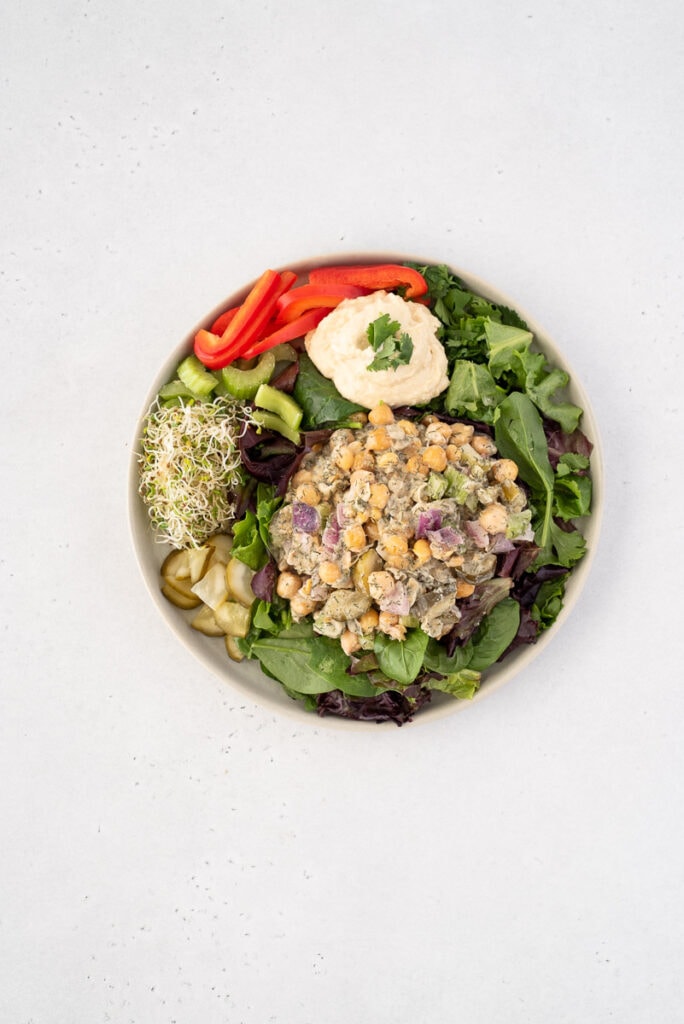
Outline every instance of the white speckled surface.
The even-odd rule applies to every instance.
[[[655,4],[419,3],[116,3],[74,1],[54,8],[32,1],[4,11],[0,36],[1,195],[0,310],[5,387],[1,453],[0,636],[0,1021],[15,1024],[349,1024],[615,1022],[678,1021],[684,996],[683,791],[679,510],[684,496],[677,451],[683,424],[680,389],[684,313],[681,95],[684,19],[675,0]],[[142,585],[129,538],[126,507],[130,439],[147,387],[172,347],[224,296],[266,268],[337,249],[341,252],[389,249],[435,253],[515,296],[556,339],[590,391],[603,438],[607,480],[604,532],[587,590],[561,634],[517,680],[460,714],[414,729],[333,730],[253,705],[214,677],[174,640]]]

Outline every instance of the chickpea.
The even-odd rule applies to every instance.
[[[474,585],[463,580],[458,580],[455,594],[456,598],[466,598],[472,595],[475,589]]]
[[[482,434],[478,434],[473,436],[471,443],[472,448],[480,455],[484,457],[490,457],[497,453],[497,448],[492,439],[486,435]]]
[[[356,455],[363,451],[363,443],[359,440],[353,440],[348,446],[349,450],[355,455]]]
[[[470,442],[474,433],[474,426],[461,423],[456,423],[451,425],[451,435],[453,443],[458,445],[462,445]]]
[[[375,479],[372,473],[362,470],[356,470],[351,473],[349,483],[356,489],[360,491],[364,488],[366,484],[370,486],[374,481]]]
[[[343,534],[345,546],[352,551],[361,551],[366,545],[366,535],[363,526],[359,525],[355,525],[346,529]]]
[[[416,541],[413,546],[413,552],[419,564],[423,564],[431,558],[431,550],[430,545],[427,539],[421,538]]]
[[[486,532],[493,535],[494,534],[505,532],[508,521],[508,516],[505,508],[499,502],[494,502],[482,509],[478,516],[479,523]]]
[[[350,470],[353,464],[355,456],[350,449],[347,447],[340,450],[335,457],[335,462],[338,467],[347,473]]]
[[[398,455],[393,451],[385,451],[378,454],[376,458],[376,462],[379,469],[390,469],[396,466],[399,461]]]
[[[372,452],[368,451],[364,451],[353,457],[352,470],[365,470],[371,472],[375,469],[375,461]]]
[[[370,512],[372,519],[365,524],[365,530],[368,540],[373,543],[377,542],[379,539],[379,531],[377,523],[377,520],[381,518],[382,512],[379,510],[371,509]]]
[[[340,643],[345,654],[350,656],[360,649],[360,641],[358,636],[347,628],[340,638]]]
[[[422,459],[423,463],[433,470],[440,472],[446,468],[447,462],[447,458],[446,453],[443,447],[437,444],[433,444],[425,448],[422,454]]]
[[[446,445],[449,441],[451,436],[451,427],[448,423],[438,422],[428,426],[426,430],[426,439],[434,444]]]
[[[406,634],[406,628],[399,620],[399,616],[386,612],[381,612],[379,615],[378,628],[383,632],[389,635],[394,639],[403,640]]]
[[[363,633],[368,633],[376,629],[378,625],[379,616],[377,610],[373,608],[371,608],[360,616],[358,620],[359,626]]]
[[[454,444],[448,444],[445,450],[448,462],[453,462],[458,461],[460,454],[460,447]]]
[[[420,464],[419,460],[417,455],[411,455],[406,461],[405,468],[407,473],[415,473],[419,472]]]
[[[368,450],[372,450],[385,451],[391,448],[391,440],[385,428],[381,426],[375,429],[368,434],[366,442],[366,446]]]
[[[382,547],[386,555],[393,556],[404,556],[408,551],[408,543],[406,537],[400,534],[391,534],[385,534],[382,538]]]
[[[394,422],[394,414],[390,406],[383,402],[369,411],[368,416],[368,421],[374,426],[381,426],[390,424]]]
[[[355,412],[353,415],[353,419],[355,423],[359,423],[360,425],[364,425],[368,423],[369,418],[367,413],[362,412]]]
[[[305,483],[311,482],[313,478],[313,474],[310,470],[300,469],[292,478],[291,482],[293,487],[296,488]]]
[[[285,571],[280,573],[277,581],[276,592],[280,597],[287,599],[292,599],[301,587],[301,578],[295,573],[289,571]]]
[[[319,566],[319,576],[322,582],[329,584],[333,584],[340,578],[341,572],[340,568],[336,563],[329,561],[322,561]]]
[[[378,626],[381,631],[387,632],[389,628],[396,626],[399,622],[399,616],[393,613],[384,612],[380,612],[378,618]]]
[[[297,500],[312,506],[318,505],[321,500],[321,496],[315,485],[308,483],[304,483],[297,487],[295,492]]]
[[[518,466],[513,460],[507,459],[500,459],[495,462],[491,468],[490,473],[493,480],[500,483],[507,481],[515,481],[518,475]]]
[[[370,492],[370,502],[372,506],[381,509],[385,508],[389,499],[389,490],[386,484],[380,483],[375,483],[371,485]]]
[[[293,617],[296,619],[302,618],[312,613],[316,607],[316,603],[308,597],[298,594],[290,600],[290,607]]]
[[[413,422],[407,419],[403,419],[398,422],[398,426],[401,427],[405,434],[411,436],[417,436],[419,432],[417,425]]]

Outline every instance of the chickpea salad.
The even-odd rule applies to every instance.
[[[587,551],[582,525],[591,510],[591,442],[581,428],[582,410],[566,399],[567,373],[549,362],[518,313],[475,294],[445,266],[406,264],[314,268],[306,275],[267,271],[239,304],[196,335],[194,349],[160,391],[145,419],[139,451],[140,489],[156,539],[170,548],[160,570],[160,590],[194,629],[225,645],[227,659],[253,659],[292,698],[318,714],[403,725],[431,700],[468,700],[480,689],[490,667],[541,636],[559,617],[569,576]]]

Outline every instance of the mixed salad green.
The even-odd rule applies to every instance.
[[[459,603],[460,619],[448,635],[436,640],[410,621],[402,640],[377,633],[372,649],[346,654],[338,640],[315,632],[312,619],[294,620],[289,600],[277,593],[278,570],[268,527],[305,455],[321,448],[336,430],[358,430],[366,421],[367,409],[343,397],[317,369],[298,340],[257,354],[251,361],[210,371],[193,355],[181,363],[177,378],[163,387],[147,421],[141,449],[141,491],[153,523],[175,546],[209,550],[213,534],[228,537],[221,565],[240,563],[248,574],[246,599],[241,576],[243,614],[226,644],[230,657],[258,660],[262,670],[311,711],[373,721],[406,722],[438,692],[460,699],[473,697],[487,669],[523,644],[534,643],[555,621],[562,607],[567,579],[587,550],[580,523],[591,511],[590,441],[580,428],[582,410],[564,397],[568,376],[535,347],[535,337],[516,312],[474,293],[444,265],[407,264],[428,286],[423,298],[442,325],[439,334],[448,361],[449,387],[428,404],[394,411],[417,423],[426,415],[473,425],[492,438],[501,457],[515,462],[531,514],[532,538],[498,554],[496,574]],[[197,518],[197,503],[172,495],[163,471],[153,479],[149,467],[162,465],[171,442],[162,429],[165,422],[174,423],[179,460],[174,465],[174,488],[185,475],[191,490],[209,489],[210,499],[201,503],[200,528],[193,535],[193,523],[180,527],[184,507]],[[378,369],[410,361],[411,340],[387,320],[368,327]],[[194,585],[181,589],[191,604],[178,604],[194,615],[193,598],[211,561],[207,558]],[[216,462],[214,432],[205,426],[215,418],[221,425],[222,456]],[[234,599],[229,587],[214,598],[219,609]],[[437,480],[442,495],[457,485]],[[163,533],[163,526],[171,520],[175,531]],[[218,501],[216,479],[226,501]]]

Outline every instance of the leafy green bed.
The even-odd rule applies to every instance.
[[[515,311],[489,301],[468,289],[446,266],[415,266],[427,279],[432,310],[442,323],[441,339],[449,360],[450,387],[426,407],[403,410],[404,415],[420,416],[426,412],[469,421],[493,434],[500,454],[515,461],[528,494],[535,540],[512,560],[501,555],[497,577],[477,586],[475,595],[462,603],[462,620],[448,637],[437,643],[418,628],[410,629],[402,642],[378,633],[373,651],[350,659],[336,641],[314,634],[311,622],[293,624],[286,601],[260,599],[255,606],[250,634],[238,643],[245,656],[258,659],[264,672],[280,682],[288,694],[316,711],[375,721],[407,721],[437,690],[456,698],[471,698],[480,686],[483,672],[522,644],[533,643],[556,619],[562,607],[567,578],[585,553],[587,544],[575,521],[590,514],[592,488],[589,469],[592,446],[579,427],[583,411],[563,397],[569,376],[535,349],[533,334]],[[294,396],[303,410],[305,428],[316,431],[354,425],[354,415],[362,409],[342,397],[305,354],[301,354]],[[235,526],[233,555],[260,572],[274,571],[268,545],[268,524],[285,490],[274,481],[257,487],[254,505]]]

